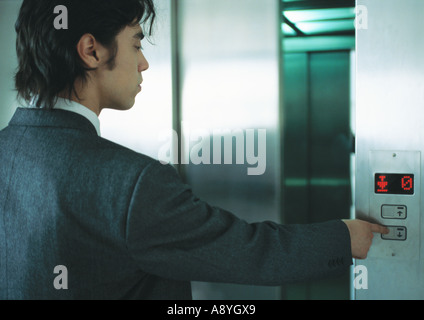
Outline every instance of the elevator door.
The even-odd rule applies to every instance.
[[[352,201],[351,197],[350,162],[353,141],[350,128],[350,51],[338,51],[337,52],[289,53],[284,54],[284,77],[283,144],[283,218],[285,223],[312,223],[334,219],[349,218]],[[349,271],[343,277],[329,280],[291,285],[286,287],[284,296],[290,299],[349,299]]]

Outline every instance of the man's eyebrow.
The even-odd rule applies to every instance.
[[[134,38],[141,41],[142,40],[145,38],[144,33],[141,31],[137,33],[132,37]]]

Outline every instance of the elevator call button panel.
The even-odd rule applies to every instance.
[[[389,234],[382,235],[374,238],[372,246],[368,256],[381,257],[418,259],[419,253],[420,227],[420,183],[421,153],[418,151],[371,151],[369,155],[369,172],[370,182],[369,195],[370,205],[369,216],[370,220],[386,226],[389,230]]]

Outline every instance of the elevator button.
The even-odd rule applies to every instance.
[[[406,219],[407,215],[407,207],[404,205],[383,205],[381,209],[381,214],[382,218],[389,219]]]
[[[389,233],[387,234],[381,234],[381,238],[384,240],[400,240],[402,241],[407,239],[407,231],[406,227],[402,226],[385,226],[389,229]]]

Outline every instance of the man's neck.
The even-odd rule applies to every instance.
[[[84,86],[81,82],[77,80],[74,85],[75,87],[75,91],[72,91],[71,96],[65,91],[57,95],[61,98],[67,99],[78,103],[84,106],[95,113],[99,117],[101,110],[100,103],[98,99],[98,95],[95,89],[92,85],[91,86],[88,79]]]

